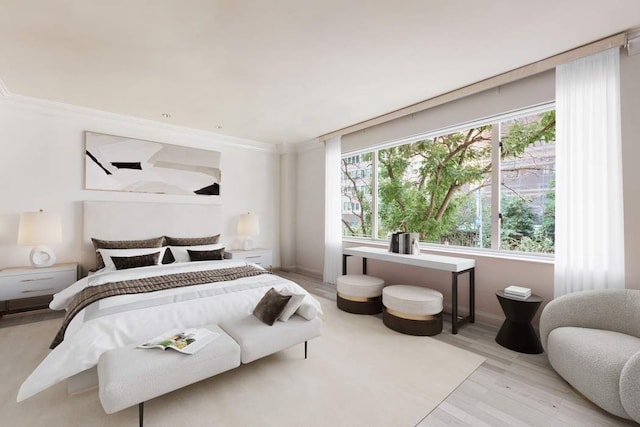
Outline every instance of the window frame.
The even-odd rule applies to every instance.
[[[341,159],[357,156],[367,153],[372,153],[372,182],[371,187],[372,195],[371,210],[372,220],[370,237],[342,236],[342,242],[364,243],[387,247],[390,240],[377,238],[378,228],[379,199],[378,194],[379,179],[378,172],[378,151],[386,149],[412,143],[425,139],[430,139],[476,127],[487,125],[492,125],[492,135],[491,160],[492,164],[491,177],[491,244],[492,248],[480,248],[421,242],[421,249],[437,252],[514,259],[552,263],[555,258],[555,254],[526,252],[501,249],[500,225],[500,188],[501,178],[500,123],[512,119],[549,111],[555,109],[555,101],[552,101],[491,116],[481,119],[462,123],[447,127],[347,152],[341,153]]]

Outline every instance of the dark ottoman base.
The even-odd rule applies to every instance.
[[[442,313],[435,314],[431,320],[418,320],[408,319],[389,313],[385,306],[383,309],[383,321],[386,326],[391,329],[404,334],[419,336],[433,336],[438,334],[442,331],[443,327]]]
[[[377,314],[382,312],[382,298],[381,296],[370,298],[366,298],[366,301],[355,301],[341,297],[339,293],[337,296],[337,307],[343,311],[355,314]]]

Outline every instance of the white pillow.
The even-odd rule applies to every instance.
[[[301,316],[307,320],[313,320],[314,318],[318,316],[319,312],[317,308],[313,305],[309,303],[305,303],[300,306],[297,311],[297,314]]]
[[[112,256],[119,257],[128,257],[140,255],[145,255],[160,252],[158,259],[158,265],[161,264],[164,254],[166,247],[159,248],[148,248],[126,249],[96,249],[102,256],[105,265],[104,269],[99,270],[101,271],[106,270],[117,270],[111,258]]]
[[[168,246],[174,256],[175,262],[179,263],[186,262],[190,262],[190,257],[187,251],[190,250],[202,250],[200,251],[209,250],[223,249],[223,244],[209,244],[207,245],[179,246]]]
[[[280,292],[283,295],[290,295],[291,297],[282,312],[278,318],[278,320],[285,322],[296,312],[301,305],[305,296],[304,294],[296,294],[288,290],[284,290]]]

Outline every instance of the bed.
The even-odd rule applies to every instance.
[[[297,295],[295,313],[307,319],[312,319],[322,314],[319,302],[298,285],[245,261],[220,259],[221,243],[210,243],[219,233],[209,225],[206,230],[177,230],[166,217],[176,216],[183,207],[191,219],[200,216],[208,221],[200,222],[206,224],[219,213],[220,206],[204,205],[171,206],[168,213],[166,207],[153,204],[98,202],[84,202],[84,246],[94,236],[122,241],[125,235],[141,239],[166,235],[157,233],[159,228],[167,229],[166,236],[178,236],[171,243],[195,243],[199,244],[165,245],[159,248],[107,249],[99,252],[106,266],[55,295],[51,305],[52,309],[67,310],[66,329],[61,331],[62,342],[52,342],[53,349],[24,382],[18,394],[18,402],[60,382],[70,378],[70,391],[82,391],[98,384],[95,369],[99,356],[105,351],[146,340],[173,328],[197,327],[251,315],[257,304],[269,289],[273,288],[282,293]],[[95,251],[92,246],[83,251],[83,268],[90,269],[96,266]],[[100,300],[87,299],[86,306],[78,303],[86,294],[100,294]],[[176,262],[163,264],[165,252],[170,249]],[[131,284],[138,284],[143,291],[133,293],[129,291]],[[208,243],[188,238],[207,235]],[[113,268],[116,258],[121,265],[123,261],[128,268]],[[117,223],[125,220],[127,225],[118,227]],[[149,221],[149,213],[153,214],[153,221]],[[69,313],[77,313],[70,320]]]

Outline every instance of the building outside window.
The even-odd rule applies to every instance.
[[[342,161],[343,235],[386,240],[391,233],[398,231],[420,232],[420,241],[437,244],[536,253],[554,253],[555,201],[555,111],[548,108],[506,114],[488,121],[454,128],[432,135],[427,135],[401,144],[384,146],[361,153],[344,156]]]

